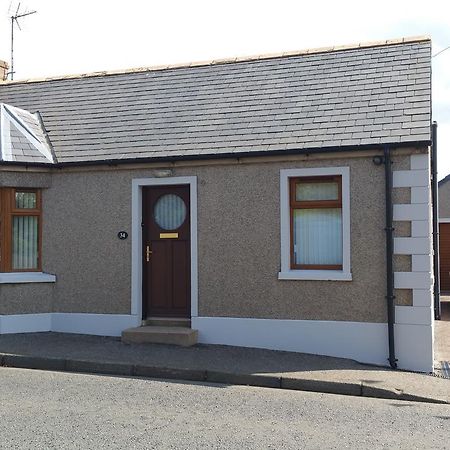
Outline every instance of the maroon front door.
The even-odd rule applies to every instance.
[[[165,317],[190,317],[190,217],[189,186],[143,187],[143,319],[154,316]]]

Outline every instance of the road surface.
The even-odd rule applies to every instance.
[[[0,448],[15,449],[99,449],[107,448],[140,449],[264,449],[387,448],[404,449],[450,448],[450,406],[362,398],[262,388],[184,383],[104,376],[6,368],[0,368]]]

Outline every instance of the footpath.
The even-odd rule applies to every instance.
[[[245,385],[389,399],[435,403],[450,404],[450,380],[435,376],[394,370],[361,364],[352,360],[271,350],[213,345],[198,345],[188,348],[156,344],[124,344],[117,338],[57,333],[33,333],[29,334],[6,334],[0,336],[0,366],[58,371],[81,372],[111,375],[156,378],[201,382]]]

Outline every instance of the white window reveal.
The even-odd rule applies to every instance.
[[[281,269],[278,279],[301,280],[338,280],[351,281],[350,262],[350,200],[349,167],[331,167],[329,168],[289,169],[280,171],[281,250]]]

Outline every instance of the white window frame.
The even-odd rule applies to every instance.
[[[352,281],[350,257],[351,250],[350,239],[350,167],[328,167],[326,168],[316,168],[286,169],[280,170],[280,199],[281,253],[281,269],[278,275],[278,280],[313,280],[336,281]],[[316,176],[342,176],[342,206],[343,248],[342,270],[307,270],[291,269],[291,250],[290,213],[289,178],[306,177],[314,177]]]

